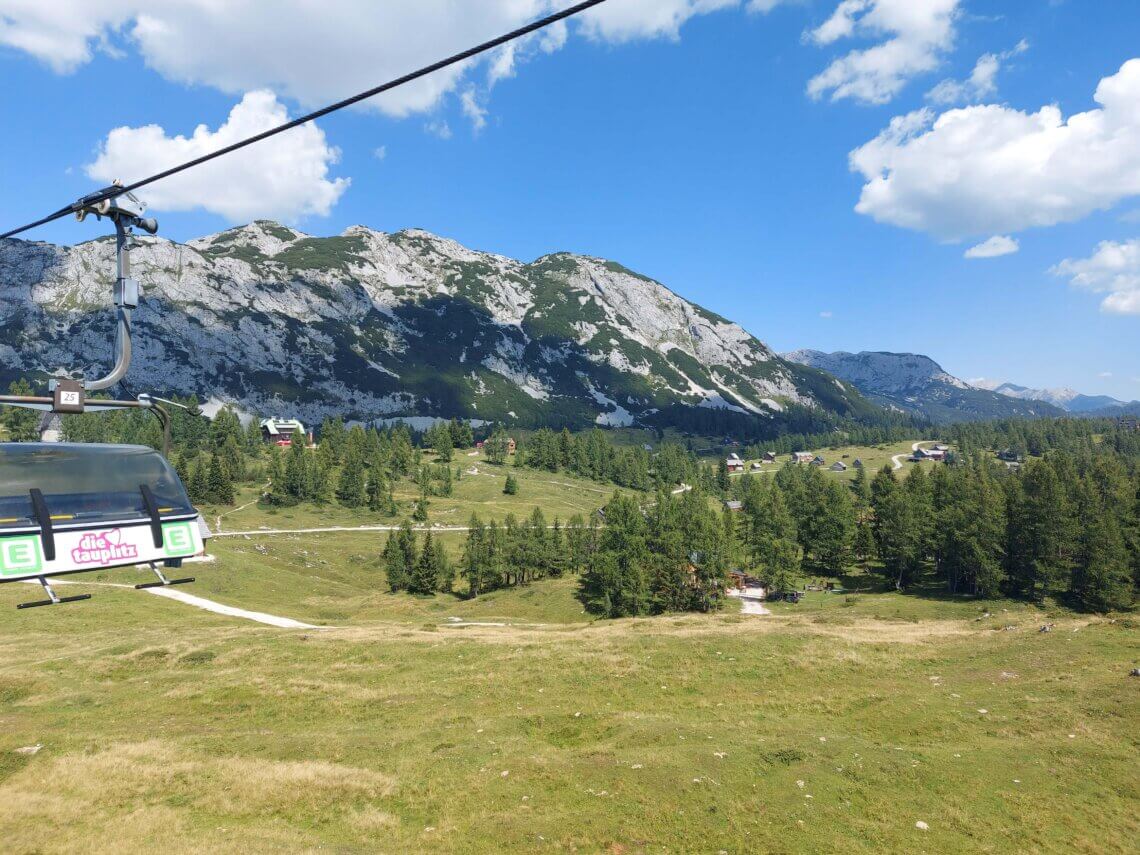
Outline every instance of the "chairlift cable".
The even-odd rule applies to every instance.
[[[127,185],[109,187],[87,196],[47,216],[33,222],[0,234],[0,239],[8,238],[64,217],[75,212],[140,188],[243,148],[401,86],[548,27],[601,4],[607,0],[587,0],[425,67],[302,116],[281,125]]]

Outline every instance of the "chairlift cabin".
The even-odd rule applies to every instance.
[[[49,584],[49,577],[146,564],[160,581],[135,586],[145,588],[193,582],[193,578],[168,580],[158,566],[180,567],[183,560],[203,550],[201,521],[176,473],[161,455],[147,447],[108,444],[0,443],[0,582],[38,580],[50,599],[19,605],[23,608],[89,599],[90,594],[59,598]],[[116,323],[114,363],[109,373],[95,381],[56,376],[49,383],[50,396],[0,395],[0,406],[22,407],[56,415],[141,409],[153,411],[163,427],[163,451],[169,453],[170,417],[163,404],[189,410],[186,406],[146,393],[134,400],[88,399],[88,393],[111,389],[125,378],[131,362],[131,312],[139,305],[140,285],[131,275],[130,251],[136,244],[133,228],[155,235],[158,223],[142,217],[144,205],[117,183],[80,199],[70,207],[80,221],[91,215],[112,220],[116,233],[116,274],[113,290]]]
[[[50,600],[21,604],[21,608],[87,599],[89,595],[58,598],[46,580],[51,577],[147,564],[160,580],[135,587],[152,587],[189,582],[194,579],[167,580],[158,565],[175,568],[204,549],[199,512],[194,508],[176,472],[160,454],[147,446],[54,443],[0,443],[0,583],[36,580],[47,590]]]

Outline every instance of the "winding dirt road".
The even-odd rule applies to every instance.
[[[894,470],[896,471],[903,468],[902,458],[907,454],[903,453],[901,454],[895,455],[891,458]],[[918,451],[919,447],[925,443],[923,442],[916,442],[912,444],[911,453],[912,454]],[[925,444],[929,444],[929,440],[928,442]]]

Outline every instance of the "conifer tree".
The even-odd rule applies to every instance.
[[[462,556],[461,572],[468,585],[468,595],[473,598],[478,597],[483,590],[484,579],[489,563],[489,556],[490,545],[487,530],[474,512],[469,520],[467,537]]]
[[[494,431],[484,444],[484,453],[488,461],[495,464],[501,464],[505,463],[509,455],[509,439],[506,433],[501,427],[497,426]]]
[[[1076,529],[1070,502],[1050,460],[1046,458],[1031,463],[1024,467],[1019,478],[1020,491],[1010,509],[1009,560],[1010,580],[1016,591],[1036,601],[1041,601],[1050,594],[1068,587],[1076,544]]]
[[[202,503],[208,501],[210,492],[209,484],[209,480],[205,463],[199,458],[193,466],[191,480],[187,486],[190,498],[195,503]]]
[[[409,522],[405,521],[399,530],[390,534],[386,543],[383,555],[384,564],[390,589],[394,592],[407,590],[413,569],[417,560],[416,536]]]
[[[332,463],[337,465],[341,460],[341,454],[346,438],[345,426],[341,418],[329,416],[323,421],[319,429],[320,447],[330,458]]]
[[[207,493],[210,501],[219,504],[231,505],[234,501],[234,486],[226,470],[220,454],[215,453],[212,457],[209,466]]]
[[[352,508],[359,507],[365,504],[365,474],[361,452],[355,448],[349,448],[344,455],[344,464],[341,469],[337,483],[336,494],[337,499],[344,505]]]
[[[428,595],[434,595],[439,585],[441,571],[440,560],[441,553],[437,548],[432,533],[428,531],[424,539],[420,555],[414,566],[408,584],[408,591],[413,594]]]
[[[425,493],[421,493],[420,498],[415,502],[412,517],[416,522],[422,523],[428,521],[428,500]]]
[[[517,495],[518,491],[518,484],[513,474],[508,474],[504,486],[503,493],[507,495]]]
[[[1083,524],[1078,547],[1078,554],[1072,580],[1071,591],[1078,602],[1086,608],[1102,612],[1130,607],[1134,594],[1126,545],[1118,519],[1118,511],[1102,499],[1096,484],[1086,478],[1081,485],[1080,498],[1080,514]]]

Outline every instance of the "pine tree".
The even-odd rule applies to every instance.
[[[195,504],[202,503],[209,501],[210,491],[209,481],[206,466],[200,458],[193,466],[191,480],[187,486],[190,498]]]
[[[336,497],[343,505],[353,508],[359,507],[365,504],[365,474],[361,452],[355,448],[351,448],[346,451],[343,465],[337,482]]]
[[[566,547],[569,569],[576,574],[580,573],[588,558],[588,535],[583,518],[578,514],[574,514],[567,523],[566,532]]]
[[[377,455],[368,471],[367,482],[365,491],[367,504],[370,511],[377,513],[384,512],[390,515],[396,512],[389,482],[385,477],[383,468]]]
[[[488,461],[495,464],[501,464],[505,463],[509,454],[509,439],[502,427],[497,427],[484,444],[484,452]]]
[[[269,464],[267,472],[267,478],[270,482],[271,486],[278,485],[283,480],[284,470],[281,453],[279,447],[273,446],[270,451],[270,455]]]
[[[722,457],[719,462],[716,471],[716,486],[721,495],[726,495],[729,488],[730,480],[727,465],[727,461]]]
[[[326,458],[309,453],[306,462],[306,481],[305,494],[307,498],[315,504],[322,505],[329,503],[333,497],[332,471]]]
[[[474,443],[473,431],[469,422],[452,419],[448,425],[448,427],[451,437],[451,442],[454,448],[464,450],[472,447]]]
[[[798,584],[801,561],[800,549],[796,535],[795,525],[779,488],[768,490],[759,511],[761,516],[756,525],[756,552],[759,564],[771,589],[778,592],[795,590]]]
[[[214,503],[229,505],[234,503],[234,485],[230,479],[220,455],[214,454],[209,465],[207,493],[210,501]]]
[[[434,595],[439,585],[440,575],[442,568],[439,563],[440,552],[436,547],[436,543],[430,530],[425,536],[421,553],[413,568],[408,584],[408,591],[413,594],[428,595]]]
[[[1010,509],[1009,565],[1011,582],[1019,593],[1038,601],[1068,585],[1076,546],[1076,529],[1070,502],[1050,460],[1046,458],[1034,462],[1023,468],[1019,477],[1020,493]]]
[[[428,501],[425,495],[422,495],[414,504],[412,519],[418,523],[422,523],[428,521],[428,511],[427,513]]]
[[[503,493],[507,495],[517,495],[518,491],[518,485],[516,480],[512,474],[508,474],[504,486]]]
[[[489,561],[490,544],[486,527],[482,523],[474,512],[469,520],[467,537],[463,552],[461,573],[467,582],[469,597],[477,597],[483,590],[484,579]]]
[[[1089,609],[1102,612],[1130,607],[1134,593],[1130,573],[1128,552],[1118,519],[1118,505],[1110,504],[1110,497],[1091,480],[1085,479],[1082,483],[1079,497],[1081,518],[1084,524],[1079,543],[1077,560],[1072,579],[1071,592],[1079,603]]]
[[[383,553],[383,558],[390,589],[394,592],[406,590],[409,584],[412,572],[417,560],[416,535],[409,523],[405,521],[398,531],[390,534]]]
[[[284,463],[284,470],[280,478],[274,478],[271,496],[275,504],[291,505],[308,498],[309,480],[307,453],[304,441],[299,432],[293,435]]]
[[[916,518],[915,509],[904,486],[898,483],[889,467],[885,467],[872,481],[872,504],[874,512],[874,532],[879,554],[884,566],[884,571],[900,591],[916,579],[921,569],[921,557],[924,546],[921,528]]]
[[[323,421],[319,430],[320,449],[325,450],[330,457],[333,464],[340,463],[342,450],[346,439],[346,433],[343,421],[338,417],[329,416]]]

